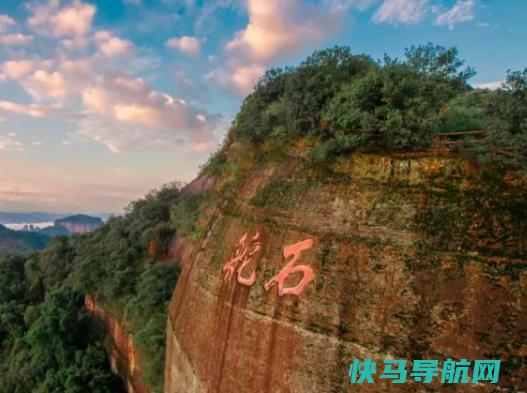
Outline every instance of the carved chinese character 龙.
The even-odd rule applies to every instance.
[[[230,281],[232,278],[235,272],[237,272],[237,280],[240,284],[248,286],[253,285],[256,279],[256,275],[254,271],[252,273],[248,278],[243,277],[243,271],[248,266],[251,261],[253,256],[261,249],[260,234],[256,233],[252,238],[249,238],[247,233],[245,233],[240,240],[234,255],[223,267],[224,277],[224,281]]]

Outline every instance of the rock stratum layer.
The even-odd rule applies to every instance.
[[[496,386],[488,384],[442,386],[437,381],[429,385],[410,383],[399,385],[378,381],[374,384],[351,385],[347,372],[353,358],[389,359],[502,359],[499,386],[506,391],[527,390],[527,267],[526,180],[509,172],[493,176],[470,162],[446,157],[383,157],[372,155],[358,155],[333,167],[331,176],[313,175],[295,158],[278,166],[262,165],[249,168],[232,197],[221,201],[210,217],[207,233],[183,259],[183,269],[170,305],[168,322],[165,393],[261,393],[419,391],[495,392]],[[314,246],[302,252],[296,264],[312,268],[314,276],[301,295],[279,294],[276,285],[266,290],[264,285],[290,261],[283,257],[284,247],[311,239]],[[225,281],[223,266],[234,256],[243,234],[259,243],[241,272],[241,281],[250,284],[253,270],[255,281],[251,286],[241,284],[235,277]],[[303,274],[291,274],[284,283],[285,288],[297,285]]]
[[[119,320],[102,308],[91,295],[85,295],[85,305],[92,315],[104,323],[106,331],[110,339],[108,351],[112,371],[123,380],[127,393],[150,393],[148,389],[140,382],[140,370],[138,364],[138,352],[134,344],[131,336],[125,332]]]

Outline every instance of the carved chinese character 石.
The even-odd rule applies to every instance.
[[[296,266],[296,262],[300,259],[302,252],[313,247],[313,239],[308,239],[289,246],[285,247],[283,251],[283,257],[286,259],[292,256],[291,260],[287,264],[280,272],[269,280],[265,285],[266,292],[276,283],[278,288],[278,292],[279,296],[290,294],[298,296],[303,292],[306,287],[314,278],[314,274],[311,267],[303,265]],[[284,287],[284,283],[288,276],[295,273],[301,273],[302,277],[298,284],[293,287]]]
[[[245,233],[240,240],[234,255],[223,267],[224,277],[224,281],[230,281],[232,278],[235,272],[237,272],[237,280],[240,284],[248,286],[253,285],[256,279],[255,271],[247,278],[243,276],[244,269],[248,266],[251,261],[253,256],[261,249],[260,234],[256,233],[254,237],[249,238],[247,233]]]

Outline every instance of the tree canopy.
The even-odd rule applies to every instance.
[[[308,157],[316,161],[330,160],[355,150],[415,150],[431,147],[435,133],[482,130],[489,134],[478,151],[487,153],[503,146],[515,146],[516,151],[524,151],[527,147],[526,139],[527,97],[527,70],[510,72],[503,87],[495,91],[475,89],[467,82],[476,74],[472,67],[467,67],[455,49],[430,44],[408,47],[402,60],[385,56],[383,60],[375,61],[367,55],[353,54],[347,47],[335,47],[315,52],[296,67],[271,69],[261,79],[251,94],[247,97],[233,123],[230,137],[246,140],[256,146],[270,142],[288,142],[303,137],[313,138],[317,143]]]

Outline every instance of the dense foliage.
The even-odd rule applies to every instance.
[[[317,141],[309,156],[314,162],[324,162],[356,149],[369,150],[416,150],[430,147],[434,143],[433,134],[460,131],[485,130],[488,136],[478,148],[478,153],[492,153],[501,147],[515,147],[507,150],[524,153],[527,146],[527,69],[522,72],[510,72],[503,87],[495,91],[473,89],[467,82],[476,73],[461,60],[456,49],[427,44],[407,49],[403,60],[386,57],[380,62],[363,55],[354,55],[346,47],[337,47],[316,52],[296,67],[269,70],[261,79],[252,94],[248,96],[233,123],[232,139],[244,139],[257,146],[271,142],[290,142],[303,136]]]
[[[102,343],[102,332],[84,309],[82,295],[64,286],[57,287],[44,301],[42,288],[34,282],[26,270],[28,261],[27,257],[10,257],[3,260],[0,266],[0,392],[5,393],[14,392],[18,393],[37,392],[47,393],[78,392],[122,392],[120,381],[110,372],[106,351]]]
[[[161,260],[176,232],[170,218],[176,216],[181,220],[188,221],[195,217],[195,197],[181,195],[181,185],[175,184],[151,193],[141,200],[132,203],[124,216],[110,219],[105,225],[89,235],[56,238],[46,250],[26,256],[10,257],[0,261],[0,393],[37,392],[120,392],[119,381],[110,373],[102,329],[84,308],[83,301],[85,293],[93,294],[104,308],[118,318],[132,335],[140,353],[144,383],[157,393],[162,390],[166,320],[168,304],[179,274],[179,264]],[[192,203],[184,201],[192,197]]]

